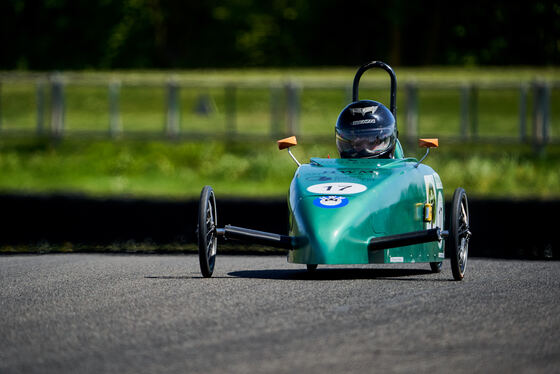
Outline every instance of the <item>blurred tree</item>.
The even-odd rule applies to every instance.
[[[8,0],[0,2],[0,34],[2,43],[0,65],[2,69],[183,68],[205,67],[355,65],[371,59],[387,60],[395,65],[469,64],[496,65],[522,64],[539,65],[560,63],[560,0],[538,0],[527,2],[499,0],[493,1],[447,2],[440,0],[355,0],[351,2],[336,0],[182,0],[46,0],[42,1]]]
[[[97,1],[93,7],[92,2],[85,0],[66,0],[32,1],[14,0],[0,3],[0,16],[2,48],[2,55],[0,59],[0,67],[5,68],[52,69],[65,68],[94,68],[99,67],[100,59],[105,49],[105,43],[110,29],[120,18],[119,5],[110,1]]]

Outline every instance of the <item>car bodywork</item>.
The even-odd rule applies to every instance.
[[[309,164],[301,165],[297,170],[291,183],[289,196],[290,220],[290,236],[297,238],[295,248],[288,253],[289,262],[308,264],[344,264],[438,262],[444,259],[444,240],[386,249],[371,249],[369,243],[374,238],[436,228],[443,229],[444,211],[443,188],[439,175],[428,166],[421,164],[414,158],[386,159],[335,159],[313,158]]]

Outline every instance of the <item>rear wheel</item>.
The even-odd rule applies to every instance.
[[[442,268],[442,262],[430,262],[430,266],[431,270],[433,273],[437,273],[441,272]]]
[[[307,270],[310,272],[312,272],[316,270],[318,266],[317,264],[307,264]]]
[[[463,188],[457,188],[454,193],[452,205],[451,218],[451,223],[448,243],[447,247],[449,252],[449,256],[451,260],[451,264],[454,280],[462,280],[466,270],[469,240],[471,236],[467,195]]]
[[[205,186],[201,192],[198,214],[198,226],[197,230],[198,240],[199,259],[201,272],[204,277],[211,277],[214,269],[215,261],[217,250],[217,236],[216,232],[217,224],[217,215],[215,198],[213,190],[210,186]]]

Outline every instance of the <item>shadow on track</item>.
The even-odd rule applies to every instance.
[[[280,270],[276,269],[266,270],[254,270],[236,271],[228,273],[229,276],[242,278],[263,279],[294,280],[320,280],[324,281],[331,280],[375,279],[416,280],[436,280],[434,279],[404,278],[414,276],[432,274],[431,270],[419,269],[370,269],[330,268],[328,269],[320,269],[310,272],[306,270]]]
[[[188,276],[144,276],[145,279],[177,279],[175,280],[182,279],[191,279],[194,277]]]
[[[178,280],[197,279],[208,279],[210,278],[206,278],[201,275],[197,276],[144,276],[144,279],[149,279],[170,280]],[[218,279],[226,279],[230,277],[221,276],[223,277],[218,276],[214,276],[211,278]]]

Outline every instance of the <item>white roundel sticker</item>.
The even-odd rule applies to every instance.
[[[333,183],[328,183],[316,184],[308,187],[307,191],[318,194],[332,194],[341,195],[354,194],[359,193],[364,191],[368,188],[362,184],[354,183],[349,183],[335,182]]]
[[[313,203],[317,206],[323,208],[337,208],[345,206],[349,203],[348,198],[341,196],[322,196],[314,199]]]

